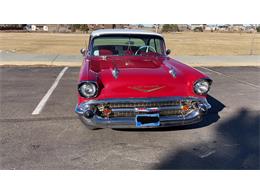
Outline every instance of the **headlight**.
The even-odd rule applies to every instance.
[[[78,89],[79,92],[82,97],[91,98],[91,97],[95,97],[97,95],[98,89],[97,84],[95,82],[87,81],[85,82],[83,82],[79,84]]]
[[[207,94],[210,88],[211,81],[209,80],[204,79],[197,81],[194,85],[194,91],[196,94],[203,95]]]

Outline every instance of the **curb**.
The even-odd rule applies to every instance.
[[[82,63],[83,62],[58,62],[42,61],[1,61],[0,64],[0,66],[44,66],[42,67],[47,66],[45,67],[52,66],[57,66],[55,67],[63,66],[76,67],[80,67]]]
[[[61,61],[57,62],[45,61],[0,61],[0,66],[33,66],[52,67],[66,66],[71,67],[79,67],[83,64],[82,63],[81,61],[75,62]],[[202,66],[209,67],[219,67],[223,66],[227,67],[240,66],[251,66],[260,67],[260,62],[222,62],[224,63],[218,62],[214,62],[200,63],[196,63],[182,62],[193,67],[198,67]]]

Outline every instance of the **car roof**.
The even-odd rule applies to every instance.
[[[91,33],[91,36],[95,37],[96,36],[104,35],[119,34],[126,34],[143,35],[153,35],[163,37],[162,35],[154,32],[144,31],[145,30],[129,29],[99,29],[101,30],[96,30]]]

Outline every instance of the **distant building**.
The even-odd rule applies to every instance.
[[[245,26],[242,24],[234,24],[231,26],[231,30],[234,32],[240,32],[245,31]]]
[[[0,30],[24,30],[24,29],[26,25],[27,24],[0,24]]]
[[[218,28],[216,25],[206,25],[204,30],[210,32],[208,31],[213,32],[219,29]]]
[[[128,24],[88,24],[89,31],[91,31],[101,29],[116,29],[114,28],[119,29],[125,29],[129,28],[130,25]]]
[[[28,31],[43,31],[48,32],[49,30],[48,26],[43,24],[27,24],[24,29]]]
[[[32,32],[37,32],[35,31],[42,32],[51,32],[66,33],[71,32],[71,25],[67,24],[28,24],[25,26],[25,30]]]
[[[256,25],[247,25],[249,26],[245,26],[245,32],[252,33],[253,33],[257,32],[256,27],[258,26]]]
[[[197,32],[203,32],[205,30],[206,24],[191,24],[191,30]]]
[[[185,31],[190,31],[191,30],[191,26],[187,24],[177,24],[179,31],[182,31],[180,32]]]
[[[219,25],[217,26],[217,30],[221,32],[225,32],[232,31],[231,29],[231,25],[227,24],[223,25]]]

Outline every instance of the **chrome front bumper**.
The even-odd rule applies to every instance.
[[[160,126],[156,126],[159,127],[182,126],[183,125],[193,124],[201,121],[204,115],[211,106],[207,101],[206,98],[201,98],[189,97],[185,98],[181,97],[168,97],[166,98],[141,98],[117,99],[93,100],[88,101],[76,106],[75,111],[81,118],[81,119],[87,126],[99,128],[157,128],[153,126],[151,127],[144,126],[142,127],[136,127],[135,117],[131,116],[132,117],[102,117],[97,114],[94,107],[101,104],[126,103],[141,103],[158,102],[169,101],[192,102],[196,102],[196,107],[191,109],[190,111],[185,114],[164,116],[160,116]],[[153,113],[159,113],[164,110],[170,110],[179,109],[182,105],[174,105],[176,106],[158,107],[148,107],[144,108],[142,112],[146,114]],[[128,111],[135,112],[137,108],[116,108],[111,110],[113,111]],[[140,114],[140,109],[138,111]]]

